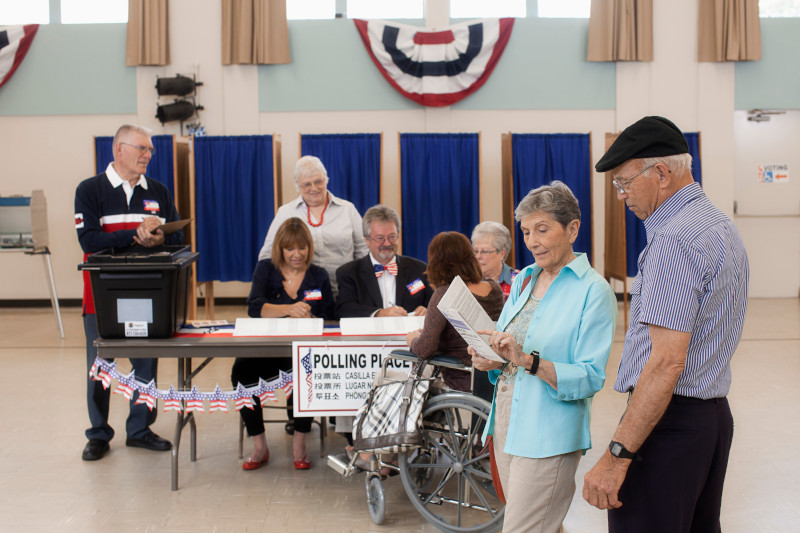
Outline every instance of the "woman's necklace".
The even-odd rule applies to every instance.
[[[324,215],[328,205],[327,196],[326,199],[325,204],[319,218],[319,223],[313,223],[311,219],[311,208],[307,205],[307,216],[308,224],[313,227],[318,227],[322,225],[324,221]]]

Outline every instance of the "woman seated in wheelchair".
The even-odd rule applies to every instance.
[[[428,252],[428,266],[426,272],[429,282],[435,289],[427,308],[423,329],[407,333],[406,339],[409,349],[420,358],[427,359],[436,353],[460,359],[466,366],[471,366],[471,358],[467,351],[467,344],[438,309],[438,304],[456,276],[460,276],[469,289],[492,320],[497,320],[503,307],[503,292],[494,280],[484,281],[480,266],[475,257],[472,245],[465,235],[455,232],[444,232],[435,236],[429,245]],[[442,368],[441,375],[446,386],[454,390],[472,392],[470,372],[448,368]]]
[[[279,228],[276,234],[270,258],[259,261],[254,270],[251,290],[247,300],[249,317],[280,318],[284,317],[299,318],[319,317],[329,320],[334,319],[334,301],[328,274],[325,269],[311,264],[314,250],[313,240],[308,228],[300,218],[288,218]],[[247,387],[257,384],[260,378],[268,380],[278,375],[280,370],[292,371],[291,358],[237,358],[233,365],[231,379],[234,388],[240,383]],[[248,433],[254,444],[254,451],[241,467],[246,470],[255,470],[266,464],[269,458],[261,405],[258,397],[253,397],[254,409],[241,408],[240,412]],[[312,418],[299,417],[294,419],[293,460],[296,469],[309,469],[311,464],[306,455],[305,438],[311,427]]]
[[[575,475],[580,458],[591,446],[590,425],[591,397],[603,388],[606,365],[614,336],[617,311],[616,297],[606,280],[591,267],[585,254],[573,252],[581,217],[578,201],[568,187],[558,180],[529,192],[516,209],[515,216],[523,233],[526,246],[533,254],[535,263],[524,268],[516,277],[495,331],[478,331],[490,335],[489,344],[506,362],[501,363],[480,357],[470,348],[475,369],[488,372],[495,385],[495,394],[484,437],[491,435],[500,480],[506,499],[504,530],[555,532],[560,530],[575,491]]]

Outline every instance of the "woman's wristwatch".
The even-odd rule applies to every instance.
[[[530,368],[525,371],[530,375],[536,375],[540,362],[540,357],[538,351],[534,351],[531,353],[533,360]]]

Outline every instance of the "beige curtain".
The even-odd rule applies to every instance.
[[[653,61],[652,0],[592,0],[588,36],[587,61]]]
[[[168,65],[170,61],[169,38],[169,0],[129,0],[129,17],[127,25],[127,41],[126,66],[157,65]]]
[[[278,64],[291,62],[285,0],[222,0],[222,65],[239,64]]]
[[[698,41],[698,60],[702,62],[713,62],[761,60],[761,39],[758,0],[699,0]]]

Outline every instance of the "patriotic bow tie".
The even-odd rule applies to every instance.
[[[380,278],[383,274],[385,270],[386,271],[395,276],[397,276],[398,268],[396,263],[391,263],[385,266],[378,264],[374,265],[374,270],[376,278]]]

